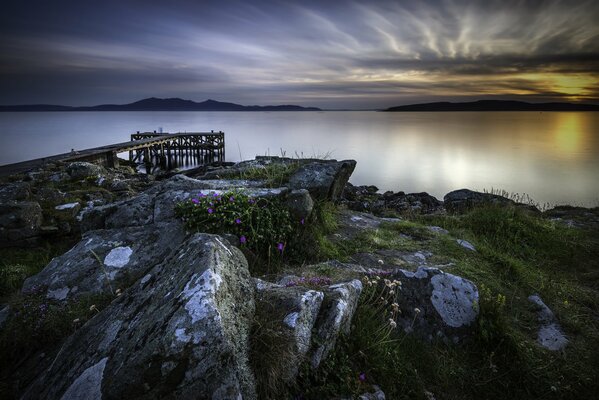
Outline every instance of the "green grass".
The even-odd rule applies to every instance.
[[[250,168],[242,172],[239,177],[242,179],[253,180],[262,180],[266,181],[266,186],[271,187],[278,187],[283,186],[296,171],[300,166],[299,162],[282,163],[274,162],[264,166]]]
[[[449,272],[471,279],[480,289],[480,315],[472,340],[458,346],[437,342],[430,343],[396,332],[391,340],[382,341],[374,333],[388,325],[388,319],[363,296],[354,318],[352,333],[336,348],[336,354],[315,373],[309,371],[302,377],[305,397],[315,399],[342,393],[357,395],[367,390],[367,384],[379,384],[389,399],[426,399],[427,390],[438,399],[466,399],[593,398],[599,390],[597,378],[599,367],[599,301],[597,274],[599,270],[599,246],[597,233],[563,226],[527,212],[508,207],[486,207],[475,209],[462,216],[414,216],[412,221],[386,225],[355,240],[349,245],[347,251],[371,251],[377,248],[406,248],[407,244],[396,238],[399,232],[417,238],[416,244],[455,264]],[[527,298],[537,292],[554,312],[570,341],[564,352],[549,352],[536,343],[538,324],[536,313]],[[456,238],[465,239],[476,245],[477,252],[467,251],[456,243]],[[426,225],[438,225],[450,231],[450,235],[431,234]],[[367,382],[357,382],[357,375],[366,373]]]
[[[0,248],[0,302],[2,302],[9,296],[20,289],[24,280],[28,277],[38,273],[55,257],[62,254],[74,245],[74,239],[65,238],[62,242],[55,243],[46,242],[34,248]]]

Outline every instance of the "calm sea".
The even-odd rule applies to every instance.
[[[39,112],[35,113],[0,113],[0,129],[2,140],[0,148],[0,165],[49,155],[129,140],[129,135],[136,131],[162,130],[166,132],[223,130],[226,135],[226,154],[228,162],[251,158],[256,155],[317,156],[357,160],[357,167],[350,181],[356,185],[373,184],[383,190],[414,192],[426,191],[441,199],[446,192],[464,187],[479,190],[499,189],[514,193],[524,193],[540,203],[599,206],[599,113],[557,112],[479,112],[433,113],[326,112]]]

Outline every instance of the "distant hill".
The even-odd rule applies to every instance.
[[[233,103],[221,102],[210,99],[202,102],[197,102],[176,98],[161,99],[152,97],[132,103],[119,105],[115,104],[107,104],[88,107],[75,107],[43,104],[29,105],[0,106],[0,112],[19,111],[322,111],[318,108],[314,107],[303,107],[295,105],[289,105],[245,106]]]
[[[392,107],[382,111],[397,112],[434,111],[599,111],[599,105],[589,104],[561,103],[554,102],[552,103],[532,103],[517,101],[487,100],[479,100],[479,101],[456,103],[448,102],[440,102],[416,104]]]

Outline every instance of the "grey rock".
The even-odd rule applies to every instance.
[[[0,242],[15,242],[20,241],[34,237],[39,233],[39,229],[42,223],[42,210],[40,206],[37,202],[8,202],[4,203],[0,203]]]
[[[441,227],[437,226],[427,226],[428,229],[433,232],[438,234],[445,235],[449,234],[449,231]]]
[[[362,291],[362,283],[358,280],[351,280],[353,281],[332,285],[325,289],[325,294],[320,313],[315,326],[315,338],[312,351],[311,362],[312,367],[316,369],[335,347],[336,341],[340,334],[348,335],[350,332],[352,319],[355,311],[357,308],[360,295]]]
[[[313,201],[308,190],[304,189],[298,189],[290,192],[287,196],[285,203],[291,214],[296,220],[304,219],[309,217],[312,212],[314,205]]]
[[[55,210],[63,214],[68,217],[74,218],[79,212],[80,208],[81,210],[81,205],[78,201],[73,203],[68,203],[55,206]]]
[[[0,329],[2,329],[9,316],[10,312],[10,306],[6,305],[4,305],[0,307]]]
[[[352,160],[336,161],[333,160],[329,161],[319,161],[303,165],[289,178],[289,185],[291,189],[307,189],[315,200],[326,200],[335,201],[339,200],[344,188],[356,165],[356,161]]]
[[[539,330],[538,335],[538,341],[540,345],[552,351],[557,351],[561,350],[566,347],[569,341],[563,333],[558,323],[554,322],[553,323],[542,325]]]
[[[489,193],[483,193],[474,191],[467,189],[460,189],[447,193],[444,197],[444,205],[447,211],[454,212],[464,212],[472,208],[486,204],[505,205],[503,206],[511,205],[515,205],[515,202],[505,197]]]
[[[31,191],[29,183],[25,182],[14,182],[16,183],[11,183],[0,186],[0,203],[8,202],[13,201],[21,201],[28,200],[31,195]]]
[[[291,382],[296,378],[299,366],[306,357],[312,343],[312,331],[318,315],[324,296],[321,291],[310,290],[297,286],[289,287],[273,284],[268,284],[263,281],[256,281],[256,306],[260,315],[267,315],[271,318],[280,318],[277,322],[280,330],[287,333],[286,337],[288,338],[286,359],[278,360],[283,366],[280,370],[287,371],[283,379],[287,382]]]
[[[154,399],[163,398],[191,399],[200,398],[223,399],[256,399],[254,380],[248,359],[248,335],[254,311],[253,288],[246,261],[241,252],[214,235],[196,234],[183,241],[175,252],[163,258],[154,258],[150,263],[151,268],[148,273],[81,328],[68,338],[52,362],[24,392],[22,399],[108,398],[113,399],[140,398]]]
[[[536,309],[538,318],[540,325],[538,333],[538,343],[549,350],[554,351],[561,350],[566,347],[569,341],[562,331],[561,327],[558,322],[554,314],[548,306],[543,301],[539,295],[533,294],[527,298],[533,304]]]
[[[90,177],[96,177],[99,175],[106,174],[106,170],[100,165],[94,164],[87,162],[73,162],[67,166],[66,170],[70,177],[75,180],[84,179]]]
[[[105,227],[109,229],[130,226],[143,226],[154,222],[154,202],[151,196],[143,193],[132,199],[120,202],[118,207],[105,218]]]
[[[401,289],[395,297],[401,311],[396,318],[397,325],[409,333],[413,333],[427,340],[440,339],[455,343],[459,342],[470,336],[476,319],[478,315],[478,304],[479,296],[477,287],[469,280],[444,272],[437,268],[419,267],[415,272],[400,270],[388,278],[401,280]]]
[[[184,239],[184,232],[180,222],[163,223],[140,227],[133,227],[110,230],[99,230],[87,232],[79,243],[66,253],[54,259],[39,273],[29,278],[24,282],[23,291],[29,291],[34,285],[45,288],[47,297],[59,300],[65,300],[85,294],[100,293],[109,293],[119,288],[125,288],[144,275],[159,260],[167,258],[178,248]]]
[[[457,239],[456,242],[461,246],[468,250],[475,252],[476,252],[476,249],[474,245],[469,242],[465,240],[459,239]]]
[[[386,398],[384,392],[378,386],[374,385],[373,384],[373,389],[374,391],[370,393],[366,393],[359,396],[359,400],[385,400]]]

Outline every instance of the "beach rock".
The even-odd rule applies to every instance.
[[[314,205],[313,201],[308,190],[304,189],[297,189],[299,190],[294,190],[289,193],[286,198],[285,203],[291,214],[294,219],[299,220],[306,219],[312,212]]]
[[[106,170],[102,166],[95,164],[87,162],[73,162],[66,167],[66,171],[73,180],[77,180],[84,179],[90,177],[96,177],[103,174],[106,174]]]
[[[55,258],[39,273],[24,281],[23,289],[24,293],[34,287],[42,287],[48,298],[61,301],[86,294],[114,292],[117,288],[124,289],[140,278],[159,261],[169,258],[184,240],[184,231],[180,222],[173,222],[162,224],[155,224],[142,227],[135,227],[107,230],[96,230],[84,234],[81,241],[65,254]]]
[[[460,189],[447,193],[444,197],[444,205],[447,211],[457,213],[466,211],[479,206],[487,204],[507,206],[516,204],[515,202],[505,197],[489,193],[483,193],[474,191],[467,189]]]
[[[256,399],[254,379],[248,360],[248,335],[254,312],[253,287],[245,259],[239,250],[228,245],[216,235],[197,234],[186,239],[172,254],[150,260],[148,273],[67,339],[53,361],[23,393],[22,399],[140,399]]]
[[[315,337],[313,340],[313,347],[311,351],[311,365],[315,370],[320,364],[330,353],[335,347],[336,341],[340,334],[348,335],[350,333],[352,318],[357,307],[359,298],[362,291],[362,283],[358,280],[351,280],[353,281],[328,286],[324,291],[324,300],[321,307],[318,319],[315,324]]]
[[[434,197],[425,192],[405,194],[402,192],[390,196],[388,195],[384,196],[384,207],[391,210],[394,210],[400,213],[407,212],[419,214],[431,214],[437,212],[442,209],[443,203]]]
[[[437,213],[443,211],[443,203],[434,197],[425,192],[406,194],[402,191],[398,192],[389,191],[382,194],[376,192],[379,190],[374,186],[354,186],[349,183],[345,187],[343,194],[343,202],[349,209],[357,211],[367,211],[379,215],[385,215],[391,213],[404,213],[429,214]]]
[[[16,202],[12,201],[10,202],[0,203],[0,246],[11,243],[26,241],[37,236],[43,219],[42,214],[42,210],[40,206],[37,202]]]
[[[328,161],[322,161],[312,162],[301,166],[289,179],[289,185],[291,189],[307,189],[315,200],[325,200],[336,201],[340,199],[344,188],[356,165],[356,160],[351,160],[337,161],[332,160]]]
[[[548,350],[555,351],[561,350],[566,347],[569,341],[563,333],[561,328],[554,314],[550,309],[536,293],[528,297],[528,299],[534,306],[537,312],[537,316],[540,323],[537,340],[540,345]]]

